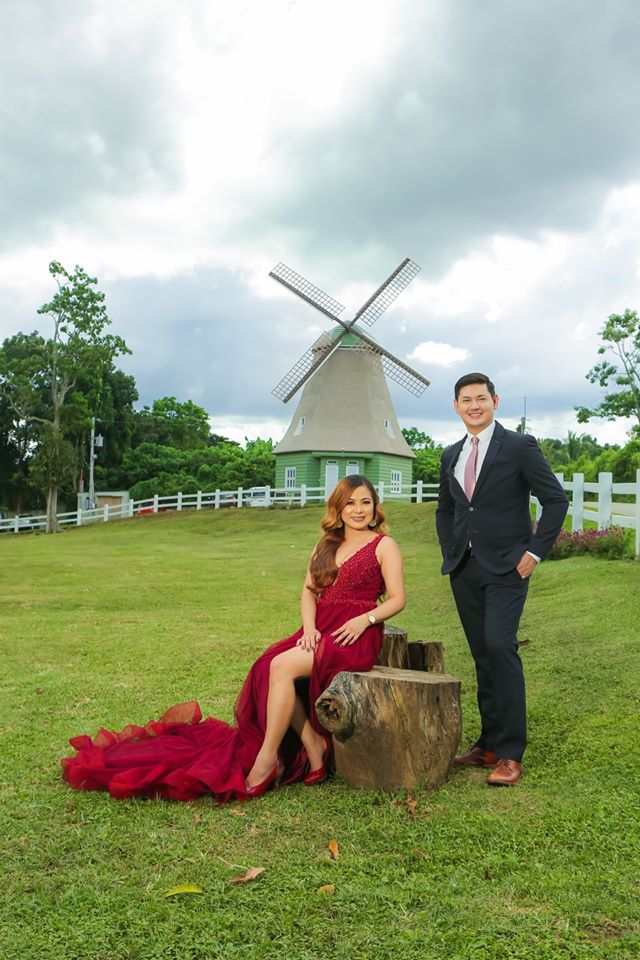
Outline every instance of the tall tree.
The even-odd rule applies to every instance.
[[[130,352],[122,338],[104,332],[110,321],[106,311],[104,294],[96,289],[97,280],[77,265],[71,274],[58,261],[52,261],[48,269],[58,289],[51,301],[39,308],[38,313],[50,317],[53,323],[53,335],[49,340],[34,342],[34,351],[20,363],[11,365],[4,349],[0,353],[0,392],[6,398],[21,421],[40,424],[41,430],[41,452],[36,473],[46,485],[47,501],[47,532],[58,529],[56,517],[59,488],[73,471],[72,446],[66,438],[64,416],[66,406],[72,420],[92,415],[99,403],[106,374],[111,369],[115,356]],[[75,403],[68,402],[80,380],[87,384],[87,393]],[[47,387],[47,410],[42,410],[42,383]]]
[[[633,426],[633,432],[640,436],[640,320],[636,311],[627,310],[621,315],[611,314],[600,333],[603,342],[598,349],[598,355],[609,354],[615,358],[615,364],[607,358],[593,366],[586,376],[590,382],[597,383],[603,388],[607,388],[611,382],[622,389],[606,394],[599,406],[592,408],[582,407],[577,409],[577,422],[584,423],[593,418],[612,420],[622,417],[636,419],[638,424]]]

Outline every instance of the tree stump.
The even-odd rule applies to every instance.
[[[379,657],[377,663],[381,666],[386,666],[400,668],[407,668],[407,635],[406,631],[388,624],[384,625],[383,641]]]
[[[443,643],[436,641],[413,641],[408,643],[407,648],[407,667],[411,670],[426,671],[440,673],[444,673],[444,660]]]
[[[376,666],[369,672],[339,673],[315,703],[320,722],[333,734],[336,769],[352,787],[381,788],[388,790],[414,787],[419,784],[435,789],[443,784],[461,736],[460,681],[446,674]]]
[[[385,624],[382,647],[378,661],[378,665],[399,668],[444,673],[444,661],[443,644],[438,641],[419,641],[407,642],[407,632],[392,625]]]

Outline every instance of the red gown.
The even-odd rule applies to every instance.
[[[69,740],[77,754],[62,759],[63,778],[77,790],[106,790],[115,798],[162,796],[184,802],[211,793],[219,803],[246,797],[245,781],[264,739],[270,663],[275,656],[295,646],[303,631],[301,627],[295,634],[272,645],[253,663],[235,704],[235,726],[214,718],[203,719],[198,703],[194,701],[172,707],[159,719],[143,726],[129,725],[117,734],[101,728],[93,739],[85,734]],[[315,651],[312,673],[308,681],[298,681],[298,691],[307,703],[310,720],[316,731],[324,732],[314,709],[315,701],[339,671],[367,671],[378,661],[383,631],[381,623],[367,628],[354,644],[344,647],[335,645],[330,634],[349,619],[371,610],[385,589],[375,550],[383,535],[372,540],[344,562],[334,583],[323,591],[317,602],[316,626],[322,635]],[[306,752],[291,727],[283,742],[280,753],[285,769],[280,783],[293,783],[310,771]]]

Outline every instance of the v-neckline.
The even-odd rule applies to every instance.
[[[371,544],[378,540],[382,538],[383,534],[379,534],[371,540],[368,541],[361,547],[353,553],[348,556],[340,565],[336,564],[338,570],[340,570],[354,557]]]

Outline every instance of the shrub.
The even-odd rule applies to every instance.
[[[631,555],[627,543],[626,531],[617,525],[600,530],[592,529],[584,531],[571,532],[562,530],[546,559],[557,560],[573,556],[588,554],[604,559],[612,560]]]

